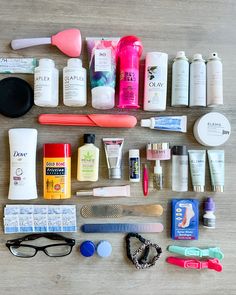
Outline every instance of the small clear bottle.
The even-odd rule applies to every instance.
[[[153,186],[155,190],[162,190],[163,188],[163,178],[162,167],[160,165],[160,160],[156,160],[155,166],[154,167],[153,182]]]
[[[44,58],[39,60],[39,66],[35,68],[34,79],[34,101],[35,105],[43,107],[54,107],[58,106],[59,98],[58,99],[59,78],[59,74],[58,69],[55,68],[55,64],[53,60],[51,59]]]
[[[204,208],[205,214],[203,216],[203,225],[204,227],[214,229],[216,224],[216,217],[214,213],[215,209],[215,202],[214,202],[212,197],[208,197],[204,203]]]
[[[82,107],[86,105],[87,101],[87,97],[86,76],[86,69],[82,67],[82,62],[80,59],[76,58],[72,58],[67,60],[67,68],[66,66],[63,70],[63,101],[65,105],[69,106]]]
[[[187,147],[185,146],[173,146],[172,151],[172,191],[183,192],[189,191],[188,190],[188,156]]]
[[[94,182],[98,180],[99,164],[99,148],[98,148],[94,145],[95,139],[95,135],[93,134],[84,134],[84,145],[78,148],[78,157],[77,176],[77,180],[80,181],[90,181]]]

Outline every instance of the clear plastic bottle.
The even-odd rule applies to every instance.
[[[172,191],[183,192],[188,191],[188,155],[186,146],[173,146],[172,151]]]
[[[76,58],[72,58],[67,60],[67,68],[66,66],[63,70],[63,101],[65,105],[69,106],[82,107],[86,105],[87,101],[87,97],[86,76],[86,69],[82,67],[82,62],[80,59]]]
[[[55,68],[55,64],[53,60],[52,59],[48,59],[44,58],[46,59],[40,59],[39,62],[39,66],[35,68],[34,79],[34,103],[39,106],[44,107],[54,107],[58,106],[59,99],[58,98],[59,78],[59,74],[58,69]]]
[[[153,181],[153,185],[154,189],[158,190],[162,190],[163,188],[163,178],[162,167],[160,165],[160,161],[158,160],[157,159],[154,167]]]

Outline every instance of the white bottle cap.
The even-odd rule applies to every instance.
[[[140,124],[142,128],[143,127],[149,127],[150,129],[151,125],[151,120],[149,119],[142,119]]]
[[[130,158],[134,157],[139,158],[139,149],[132,149],[130,150],[129,151],[129,158]]]
[[[214,53],[211,53],[210,58],[209,56],[208,61],[211,60],[221,60],[218,56],[218,54],[216,52],[212,52]]]
[[[176,59],[184,59],[188,60],[185,55],[185,51],[178,51],[176,54],[175,60]]]
[[[55,64],[53,60],[52,59],[42,58],[44,59],[40,59],[39,62],[39,67],[45,67],[49,68],[48,67],[52,68],[55,67]]]
[[[69,60],[68,58],[67,65],[69,67],[82,67],[82,63],[81,59],[75,58],[70,58]]]
[[[158,174],[161,175],[162,173],[162,167],[160,165],[160,161],[158,160],[156,160],[156,163],[154,167],[154,174]]]
[[[198,53],[196,54],[194,54],[193,59],[193,61],[199,60],[200,61],[206,61],[204,60],[203,60],[202,55]]]
[[[114,107],[115,101],[115,91],[112,87],[106,86],[99,86],[92,89],[92,104],[93,108],[100,109],[110,109]]]

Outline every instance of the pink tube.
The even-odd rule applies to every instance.
[[[118,108],[132,108],[136,109],[140,107],[138,103],[139,78],[139,62],[143,49],[142,43],[141,43],[140,39],[135,36],[126,36],[121,38],[118,44],[118,53],[120,69],[119,101]]]

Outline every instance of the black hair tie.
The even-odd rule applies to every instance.
[[[130,233],[125,237],[126,245],[127,257],[134,265],[137,269],[145,269],[154,266],[156,262],[159,258],[161,253],[162,253],[162,249],[156,244],[151,242],[151,241],[144,238],[140,235],[137,233]],[[132,253],[131,250],[131,238],[135,238],[139,240],[142,244],[141,245],[137,250]],[[157,254],[148,261],[148,257],[150,252],[151,247],[155,249]]]

